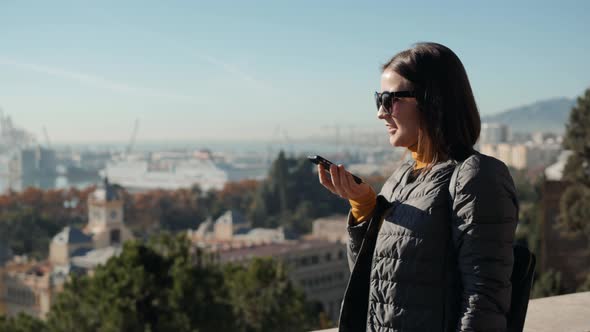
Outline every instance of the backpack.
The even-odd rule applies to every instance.
[[[513,245],[514,262],[513,267],[513,271],[511,277],[512,288],[510,308],[507,317],[507,331],[512,332],[519,332],[523,331],[530,293],[532,287],[536,260],[535,255],[530,252],[528,248],[520,245]],[[449,186],[449,190],[451,201],[451,210],[455,195],[455,190],[458,173],[462,163],[458,163],[455,168],[452,175]]]

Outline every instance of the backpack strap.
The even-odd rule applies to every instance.
[[[456,184],[459,171],[460,167],[461,167],[463,162],[459,162],[455,167],[449,183],[449,190],[451,202],[451,209],[453,204],[453,203],[456,193]]]
[[[449,184],[449,212],[451,219],[449,225],[449,232],[452,233],[453,217],[453,213],[454,215],[453,209],[454,201],[456,193],[456,184],[459,171],[460,167],[463,162],[457,162],[457,163],[453,171]],[[443,312],[443,316],[453,317],[454,314],[450,311],[452,309],[448,306],[446,304]],[[445,303],[446,303],[447,291],[447,287],[444,287],[444,291]],[[451,244],[450,250],[445,250],[450,253],[452,251],[454,256],[453,247]],[[445,272],[444,277],[444,283],[446,284],[447,275]]]

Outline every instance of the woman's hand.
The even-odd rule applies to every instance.
[[[353,200],[364,196],[369,192],[374,190],[366,183],[357,184],[350,173],[346,171],[343,165],[331,165],[329,170],[330,174],[330,177],[325,173],[323,165],[319,164],[318,167],[318,174],[320,183],[334,194],[344,199]]]

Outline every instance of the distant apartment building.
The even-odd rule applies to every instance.
[[[55,151],[38,146],[34,148],[25,148],[16,151],[12,159],[9,163],[9,186],[17,190],[21,190],[30,186],[35,186],[43,188],[49,188],[54,186],[55,179],[57,172],[57,160]]]
[[[325,312],[333,322],[337,322],[344,293],[350,274],[346,256],[346,247],[344,243],[325,240],[292,240],[279,243],[271,243],[258,245],[238,246],[233,247],[229,246],[223,247],[214,251],[218,260],[222,262],[245,263],[256,257],[272,257],[285,263],[288,267],[289,279],[295,284],[301,287],[305,293],[308,300],[321,303]]]
[[[0,269],[0,307],[6,315],[13,316],[21,312],[44,319],[49,311],[54,296],[61,291],[64,283],[72,273],[80,274],[93,272],[96,267],[103,264],[113,256],[120,254],[122,243],[134,238],[124,223],[123,206],[123,201],[117,189],[105,179],[104,183],[90,195],[87,202],[89,214],[88,223],[83,230],[71,227],[66,227],[52,238],[49,249],[49,259],[41,262],[31,261],[21,257],[13,259]]]
[[[313,222],[313,232],[296,239],[289,238],[281,228],[272,229],[262,228],[252,228],[251,223],[236,211],[228,211],[215,220],[209,218],[200,224],[196,230],[188,231],[187,235],[194,245],[213,253],[220,262],[245,263],[256,257],[272,257],[281,261],[289,266],[289,279],[304,290],[308,300],[320,302],[325,312],[335,322],[338,318],[341,302],[349,275],[349,269],[346,258],[346,216],[338,215],[318,219]]]
[[[487,123],[485,122],[481,124],[481,128],[479,142],[480,146],[484,144],[496,144],[505,143],[509,142],[510,138],[510,130],[508,126],[504,124],[498,123]]]
[[[342,214],[338,214],[327,217],[319,218],[312,222],[312,233],[307,236],[307,238],[314,239],[319,239],[326,240],[334,242],[346,243],[348,239],[348,233],[346,229],[346,224],[347,216]]]
[[[494,157],[502,161],[508,166],[512,167],[519,170],[539,167],[543,168],[551,164],[555,161],[562,150],[561,144],[553,143],[538,144],[531,142],[526,143],[512,144],[507,143],[493,144],[484,144],[480,145],[480,152],[487,155]]]

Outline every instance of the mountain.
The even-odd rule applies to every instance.
[[[513,132],[529,132],[539,131],[559,133],[564,133],[566,124],[569,118],[570,111],[575,104],[576,100],[571,98],[559,97],[535,102],[531,104],[513,108],[496,114],[486,116],[482,116],[482,122],[495,122],[509,125]]]

